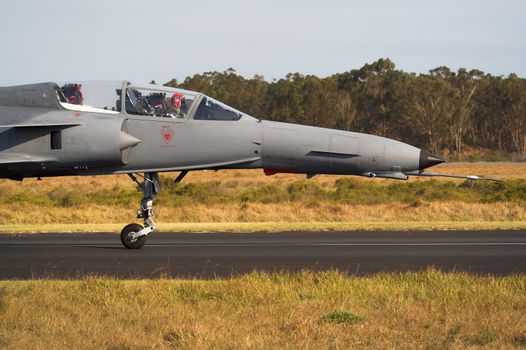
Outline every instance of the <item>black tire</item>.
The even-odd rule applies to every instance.
[[[131,242],[130,238],[130,234],[138,232],[143,229],[142,225],[134,223],[130,223],[123,228],[120,235],[122,244],[128,249],[141,249],[146,242],[146,236],[139,237],[135,242]]]

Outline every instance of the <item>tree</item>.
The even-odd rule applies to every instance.
[[[450,126],[450,134],[454,145],[457,158],[461,157],[463,141],[466,131],[469,126],[473,111],[473,97],[478,88],[479,82],[480,71],[472,71],[468,73],[464,68],[460,68],[456,75],[451,75],[444,79],[449,79],[452,85],[456,91],[452,101],[454,104],[454,112],[452,115]]]
[[[446,144],[448,130],[454,111],[454,106],[453,101],[455,97],[456,93],[449,83],[441,77],[437,77],[432,75],[423,75],[416,77],[412,77],[407,84],[407,93],[406,98],[408,102],[408,108],[407,112],[404,116],[405,121],[410,125],[424,143],[424,146],[429,147],[434,154],[439,154],[442,149]]]
[[[500,114],[502,119],[503,129],[509,137],[510,145],[513,150],[515,150],[521,159],[526,159],[526,84],[524,80],[519,78],[515,75],[511,75],[506,79],[499,79],[494,86],[495,98],[494,102],[496,106],[501,112]]]

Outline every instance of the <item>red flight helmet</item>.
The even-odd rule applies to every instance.
[[[180,93],[174,93],[171,98],[171,105],[178,110],[182,109],[181,108],[182,100],[184,97],[184,95]]]

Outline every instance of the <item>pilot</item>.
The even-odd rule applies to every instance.
[[[184,114],[182,110],[182,106],[184,98],[184,95],[179,93],[174,93],[171,98],[170,102],[171,108],[170,114],[172,117],[179,118],[183,118]]]
[[[82,85],[80,84],[66,84],[61,88],[62,92],[67,99],[69,104],[82,105],[83,103],[83,96],[81,90]]]

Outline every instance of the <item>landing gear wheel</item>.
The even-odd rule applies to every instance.
[[[132,233],[136,233],[143,229],[142,225],[134,223],[129,223],[131,224],[126,225],[121,232],[121,241],[124,246],[129,249],[139,249],[143,247],[146,242],[146,236],[142,236],[137,238],[133,241]]]

